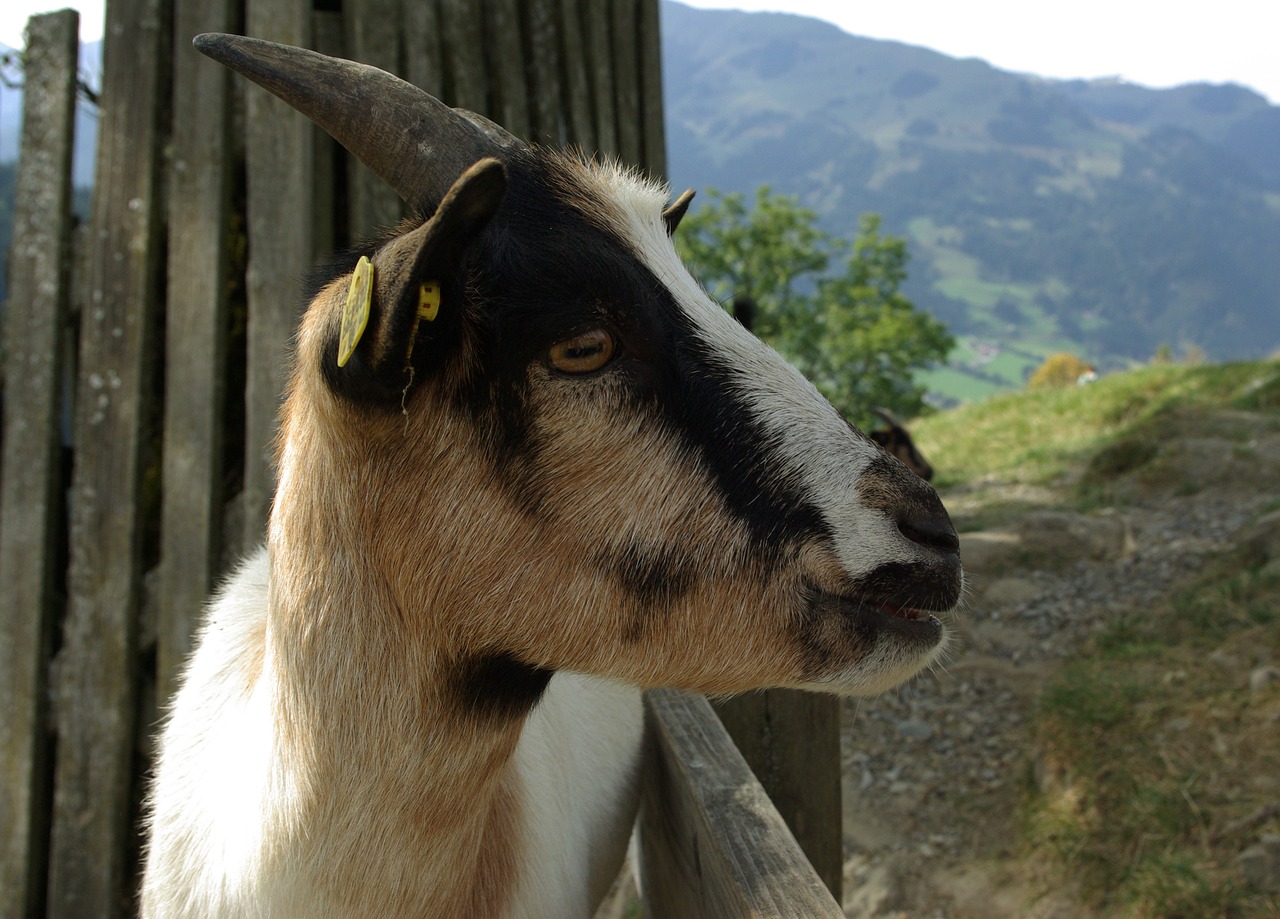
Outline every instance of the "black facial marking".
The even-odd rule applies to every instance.
[[[867,575],[844,585],[838,595],[810,587],[802,605],[803,613],[791,623],[792,636],[803,652],[805,672],[812,677],[829,671],[833,661],[853,662],[871,650],[883,633],[893,634],[901,644],[918,648],[922,652],[934,646],[941,640],[942,630],[937,618],[924,614],[910,616],[896,615],[892,611],[903,607],[938,611],[949,609],[958,598],[960,586],[958,571],[921,563],[895,563],[884,565]]]
[[[713,349],[667,289],[638,258],[627,242],[549,193],[536,164],[509,165],[510,195],[487,237],[475,293],[484,306],[474,331],[484,366],[461,398],[488,435],[494,469],[518,505],[535,515],[543,505],[542,444],[529,414],[528,365],[543,358],[548,347],[603,321],[618,333],[619,353],[603,374],[619,384],[610,391],[619,411],[648,413],[646,424],[665,429],[699,459],[725,497],[727,509],[745,523],[755,539],[772,546],[831,535],[821,513],[801,489],[767,467],[779,435],[760,424],[738,382],[740,370]],[[583,380],[583,388],[600,382]]]
[[[469,660],[459,668],[455,684],[459,697],[468,711],[484,719],[506,720],[525,716],[537,705],[553,674],[552,670],[523,663],[508,653],[499,652]]]
[[[958,563],[894,562],[883,564],[864,575],[851,580],[840,592],[859,599],[863,603],[881,606],[910,607],[921,610],[942,611],[951,609],[959,600],[962,580]]]
[[[674,546],[647,547],[632,543],[620,550],[602,551],[596,557],[596,565],[616,580],[631,597],[631,614],[623,635],[627,640],[636,641],[652,628],[661,626],[673,604],[685,596],[696,586],[698,579],[694,561]]]
[[[698,452],[725,497],[728,510],[745,523],[756,540],[775,546],[816,538],[830,541],[835,537],[820,510],[796,482],[788,483],[783,477],[769,474],[768,463],[781,459],[777,434],[757,422],[748,398],[736,384],[740,371],[702,340],[696,328],[668,295],[670,324],[681,328],[680,339],[687,342],[681,411],[676,415],[677,429],[688,445]]]

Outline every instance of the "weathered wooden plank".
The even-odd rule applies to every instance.
[[[66,10],[30,19],[25,57],[24,116],[14,204],[6,330],[3,480],[0,495],[0,664],[0,806],[0,918],[13,919],[34,915],[43,901],[50,799],[49,662],[56,619],[54,562],[59,538],[63,351],[70,297],[71,171],[76,90],[78,13]]]
[[[483,5],[469,0],[441,0],[439,9],[445,56],[445,92],[441,99],[454,107],[464,108],[492,117],[489,102],[489,72],[484,55]]]
[[[323,130],[313,130],[312,243],[317,254],[332,253],[350,245],[349,233],[351,220],[340,225],[339,186],[338,176],[345,173],[348,153]],[[345,57],[348,52],[343,38],[344,30],[342,10],[327,9],[314,11],[312,19],[312,48],[318,52],[337,57]]]
[[[308,119],[259,87],[241,83],[245,104],[248,258],[246,281],[248,309],[243,551],[262,541],[274,489],[273,450],[280,402],[284,390],[288,344],[296,326],[300,302],[299,281],[315,260],[311,220],[299,217],[310,214],[314,165],[313,129]],[[310,48],[311,8],[306,0],[247,0],[246,31],[254,37]]]
[[[114,0],[107,9],[101,113],[90,237],[92,247],[82,305],[69,542],[68,607],[58,661],[57,723],[58,728],[48,902],[51,916],[121,916],[126,908],[127,853],[133,836],[130,808],[138,688],[135,643],[141,591],[142,485],[145,445],[152,445],[152,368],[161,259],[161,100],[168,94],[170,31],[161,0]]]
[[[597,151],[596,122],[592,106],[592,75],[589,70],[586,49],[584,3],[590,0],[560,0],[558,12],[562,39],[564,84],[563,91],[563,116],[565,123],[566,140],[592,154]]]
[[[561,50],[559,41],[557,0],[525,0],[526,12],[526,40],[529,51],[526,65],[530,86],[531,138],[539,143],[556,146],[562,145],[565,140],[562,122],[562,98],[560,82]]]
[[[528,83],[526,77],[526,62],[519,0],[491,0],[485,5],[486,15],[485,29],[487,45],[491,48],[492,59],[501,64],[492,69],[493,113],[491,117],[515,136],[527,139],[531,137],[532,126]]]
[[[640,24],[638,29],[641,103],[642,156],[641,165],[654,177],[666,177],[666,157],[660,29],[660,0],[640,0]]]
[[[402,76],[409,82],[439,98],[443,98],[445,77],[440,16],[437,0],[403,0],[403,25],[405,36],[405,70]]]
[[[704,698],[665,690],[648,692],[645,701],[649,743],[644,764],[640,829],[642,887],[647,915],[691,919],[743,919],[747,917],[789,917],[807,919],[843,917],[843,913],[807,860]]]
[[[167,207],[169,216],[166,345],[160,568],[158,574],[157,655],[157,698],[162,705],[172,694],[179,669],[189,652],[201,608],[217,574],[222,541],[224,409],[228,318],[228,238],[231,195],[230,72],[204,59],[190,45],[195,35],[209,31],[232,31],[236,22],[231,0],[179,0],[175,6],[172,134]]]
[[[616,122],[618,156],[625,163],[640,165],[645,157],[642,137],[640,63],[637,33],[640,24],[639,0],[615,0],[610,4],[612,48],[614,64],[614,106]]]
[[[398,75],[402,70],[398,52],[401,30],[398,15],[401,7],[400,0],[344,0],[342,11],[345,37],[348,43],[344,56]],[[372,238],[398,225],[402,216],[401,200],[394,191],[354,157],[345,154],[348,180],[348,236],[352,241]]]
[[[726,729],[818,874],[838,901],[842,895],[843,860],[842,791],[840,771],[840,701],[837,697],[792,690],[768,690],[714,703],[713,707]]]
[[[583,49],[592,78],[592,100],[596,123],[596,150],[603,155],[617,155],[619,151],[616,102],[614,98],[615,66],[612,44],[610,6],[604,3],[586,2],[585,12],[584,43]]]

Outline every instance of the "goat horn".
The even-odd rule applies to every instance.
[[[266,89],[315,122],[389,185],[411,208],[420,213],[431,213],[457,178],[480,158],[494,156],[504,160],[503,151],[522,143],[490,120],[470,112],[452,109],[424,91],[378,68],[260,39],[220,33],[205,33],[194,37],[194,48]]]
[[[891,411],[883,407],[876,407],[871,409],[872,413],[878,416],[892,427],[903,427],[901,423]]]

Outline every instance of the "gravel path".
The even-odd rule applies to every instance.
[[[1015,843],[1018,801],[1033,772],[1028,746],[1028,721],[1036,693],[1087,637],[1122,616],[1140,614],[1226,549],[1274,496],[1269,490],[1251,493],[1218,488],[1193,496],[1168,496],[1093,514],[1029,512],[1009,529],[961,538],[962,552],[971,571],[968,607],[958,618],[960,639],[945,665],[882,698],[846,702],[843,747],[845,763],[845,905],[848,916],[959,919],[963,917],[1042,919],[1082,915],[1070,901],[1026,903],[1027,892],[998,868],[998,856]],[[960,520],[987,501],[1011,497],[998,483],[988,483],[969,494],[943,497]]]

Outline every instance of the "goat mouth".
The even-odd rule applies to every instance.
[[[918,621],[924,619],[936,619],[929,611],[915,607],[889,602],[882,602],[874,605],[876,610],[884,615],[907,621]]]
[[[810,615],[821,616],[834,615],[867,642],[873,641],[875,636],[882,633],[888,633],[909,645],[922,648],[934,646],[942,640],[944,629],[940,619],[932,610],[891,599],[875,599],[853,594],[838,594],[816,589],[811,595],[809,605]]]

